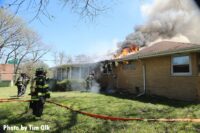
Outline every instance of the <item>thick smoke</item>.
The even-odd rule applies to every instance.
[[[100,91],[100,87],[99,83],[98,83],[94,80],[92,85],[90,91],[94,93],[99,93]]]
[[[74,91],[87,91],[95,93],[99,93],[100,89],[100,85],[98,84],[96,80],[98,77],[97,73],[95,73],[95,69],[98,65],[98,63],[93,63],[89,65],[88,63],[85,67],[86,68],[82,67],[80,72],[80,68],[76,67],[73,67],[71,70],[71,79],[70,77],[71,83],[70,81],[71,85],[71,89]],[[90,80],[89,78],[90,85],[88,89],[87,83],[87,79],[89,75],[89,74],[93,73],[94,73],[94,77]],[[66,78],[68,77],[63,77]]]
[[[200,38],[198,34],[200,33],[200,28],[199,24],[200,20],[200,14],[199,10],[193,0],[154,0],[153,4],[151,5],[143,5],[142,8],[143,13],[148,17],[147,22],[143,25],[142,25],[135,27],[135,31],[127,36],[124,42],[119,43],[119,46],[121,49],[130,45],[131,44],[136,44],[140,46],[140,47],[151,44],[153,42],[159,40],[170,40],[175,38],[175,41],[180,41],[186,42],[184,41],[195,43],[200,43]]]

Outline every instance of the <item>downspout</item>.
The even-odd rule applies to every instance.
[[[143,88],[144,86],[143,92],[137,95],[136,97],[139,97],[146,94],[146,67],[145,63],[140,60],[138,60],[142,63],[142,67],[143,81]]]

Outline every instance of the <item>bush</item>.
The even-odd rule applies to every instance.
[[[56,87],[57,82],[58,81],[54,79],[50,79],[47,83],[49,84],[49,90],[53,91]]]
[[[66,80],[58,81],[55,85],[55,87],[53,87],[52,91],[73,91],[71,90],[76,91],[80,91],[85,90],[86,84],[84,80],[70,80],[64,79]]]
[[[12,81],[0,81],[0,87],[8,87],[12,86]]]
[[[55,87],[51,90],[54,91],[70,91],[71,89],[71,84],[69,80],[64,80],[56,82]]]

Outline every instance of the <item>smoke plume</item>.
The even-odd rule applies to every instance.
[[[200,43],[200,38],[198,34],[200,33],[200,28],[199,24],[200,20],[200,14],[199,10],[197,6],[193,0],[154,0],[154,2],[150,5],[143,5],[141,9],[142,9],[143,14],[148,18],[145,24],[144,25],[136,26],[134,32],[128,35],[124,41],[118,44],[118,45],[122,50],[124,47],[128,47],[131,44],[136,44],[140,46],[140,47],[148,45],[155,41],[162,40],[171,40],[175,39],[175,41],[186,42],[196,43]]]

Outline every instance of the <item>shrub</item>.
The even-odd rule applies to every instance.
[[[71,85],[70,81],[65,79],[66,80],[58,81],[56,84],[54,89],[53,87],[53,91],[70,91],[71,89]]]
[[[76,91],[81,91],[85,90],[86,84],[84,80],[70,80],[64,79],[66,80],[59,81],[55,83],[55,87],[52,88],[52,91],[73,91],[71,90]]]

